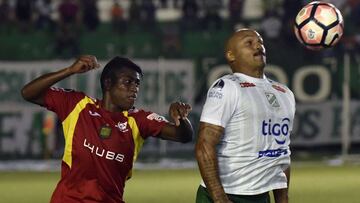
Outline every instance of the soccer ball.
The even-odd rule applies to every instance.
[[[339,41],[343,34],[343,26],[344,28],[343,18],[339,10],[332,4],[319,1],[315,1],[308,4],[301,9],[297,15],[295,20],[294,31],[297,38],[306,48],[313,50],[320,50],[324,48],[332,47]]]

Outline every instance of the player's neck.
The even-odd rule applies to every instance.
[[[259,78],[263,78],[263,71],[262,69],[252,70],[247,69],[243,69],[239,71],[235,71],[233,72],[237,72],[250,76],[250,77]]]
[[[102,108],[109,112],[121,112],[125,110],[122,109],[118,106],[113,104],[109,96],[105,95],[104,95],[100,104]]]

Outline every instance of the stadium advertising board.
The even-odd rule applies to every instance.
[[[57,70],[62,67],[68,67],[73,61],[45,61],[43,62],[0,62],[0,157],[8,159],[26,157],[53,157],[58,150],[61,153],[63,141],[61,136],[57,136],[59,128],[59,124],[54,114],[49,112],[42,108],[27,102],[21,98],[20,91],[24,84],[44,73]],[[142,68],[144,73],[144,77],[140,88],[141,92],[136,104],[141,108],[148,109],[161,114],[166,115],[168,111],[168,105],[170,102],[179,100],[193,104],[194,87],[193,62],[186,60],[177,61],[165,60],[135,60]],[[86,73],[75,75],[57,83],[55,86],[82,91],[95,98],[100,98],[101,92],[99,81],[101,70],[97,70]],[[99,61],[100,64],[105,65],[107,61]]]
[[[20,95],[20,90],[24,84],[43,73],[56,70],[60,67],[67,67],[72,61],[46,61],[42,62],[0,62],[0,158],[5,159],[31,157],[61,157],[63,138],[58,136],[59,124],[54,115],[35,105],[25,102]],[[332,91],[331,84],[333,84],[332,75],[325,66],[306,66],[298,68],[292,75],[285,72],[282,67],[269,64],[266,71],[273,78],[291,86],[298,100],[296,118],[292,135],[292,146],[315,146],[331,144],[339,144],[341,140],[341,119],[342,105],[341,98],[331,99]],[[200,84],[210,85],[215,78],[228,72],[228,66],[224,65],[214,66],[202,75],[195,75],[195,62],[187,60],[134,60],[144,69],[144,74],[137,103],[138,106],[147,109],[166,115],[168,110],[168,104],[173,101],[180,100],[190,103],[194,107],[190,117],[196,131],[206,90]],[[99,98],[100,92],[99,78],[100,70],[73,76],[60,82],[56,86],[84,91],[91,96]],[[351,139],[353,143],[360,143],[360,101],[352,100],[351,105]],[[306,80],[309,75],[319,77],[319,85],[310,93],[305,90],[308,84]],[[176,147],[193,152],[193,142],[187,147],[167,143],[172,146],[166,150],[180,150]],[[153,146],[151,142],[144,146],[144,151]],[[107,61],[100,61],[103,66]],[[159,150],[159,146],[153,148]]]

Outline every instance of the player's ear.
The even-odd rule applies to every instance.
[[[105,91],[110,90],[111,86],[112,83],[110,78],[106,78],[104,81],[104,83]]]
[[[225,54],[225,56],[228,62],[233,62],[235,59],[235,57],[233,53],[231,52],[233,51],[228,50]]]

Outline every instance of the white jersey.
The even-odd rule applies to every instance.
[[[223,77],[217,80],[208,91],[207,98],[203,108],[200,121],[224,127],[224,133],[217,147],[217,153],[220,179],[225,191],[227,194],[248,195],[260,194],[274,189],[287,188],[287,180],[283,171],[290,165],[290,133],[292,129],[295,110],[295,101],[293,93],[285,86],[281,84],[270,80],[266,78],[255,78],[239,73],[235,73]],[[206,187],[202,180],[202,186]]]

